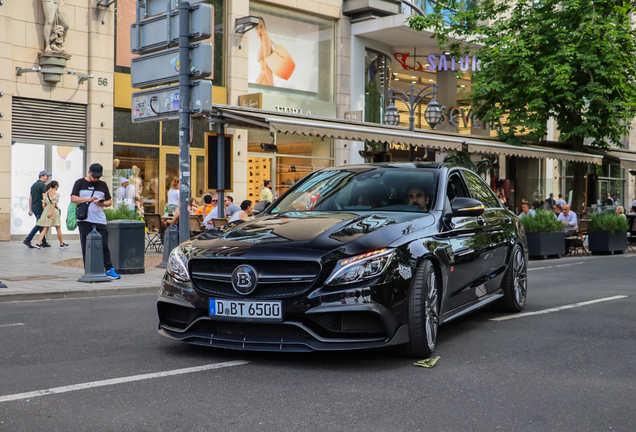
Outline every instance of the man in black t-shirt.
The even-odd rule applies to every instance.
[[[99,179],[103,176],[103,168],[99,163],[95,163],[90,166],[86,177],[78,179],[74,184],[71,196],[71,202],[78,204],[89,203],[88,214],[86,220],[78,220],[82,253],[85,260],[86,240],[87,235],[92,231],[93,227],[102,235],[102,246],[104,258],[104,266],[106,275],[114,279],[119,279],[121,276],[117,274],[112,266],[110,251],[108,245],[108,237],[107,220],[103,209],[112,205],[112,199],[107,184]]]
[[[29,215],[35,215],[36,219],[36,225],[23,242],[28,248],[36,248],[30,244],[36,233],[42,231],[42,227],[37,225],[37,221],[38,221],[43,212],[43,207],[42,203],[43,199],[43,195],[46,191],[46,184],[51,176],[47,171],[44,170],[39,173],[39,179],[32,186],[30,191],[29,208]],[[42,247],[51,247],[46,241],[45,237],[42,242]]]

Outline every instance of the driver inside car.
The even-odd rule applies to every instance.
[[[363,194],[358,197],[357,204],[357,206],[364,207],[370,207],[374,208],[378,206],[376,204],[374,201],[369,195]]]
[[[421,187],[414,186],[410,187],[407,194],[408,204],[418,207],[421,210],[425,212],[427,211],[427,199],[423,190]]]

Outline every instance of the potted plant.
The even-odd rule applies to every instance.
[[[145,224],[136,210],[130,210],[127,206],[123,204],[116,208],[104,210],[108,222],[109,240],[109,247],[111,251],[111,260],[116,272],[121,274],[145,273]]]
[[[627,247],[627,231],[629,227],[626,219],[620,215],[612,211],[607,213],[596,213],[590,215],[590,222],[588,230],[588,239],[590,251],[594,254],[610,254],[618,252],[622,254]]]
[[[553,213],[542,210],[536,210],[534,215],[529,214],[520,219],[527,237],[529,257],[541,257],[545,259],[549,256],[555,255],[559,257],[565,253],[565,235],[563,222],[557,220]]]

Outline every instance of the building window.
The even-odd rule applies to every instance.
[[[158,213],[159,169],[159,148],[154,147],[114,145],[113,176],[113,188],[115,200],[115,205],[126,205],[132,209],[137,208],[147,213]],[[129,188],[123,188],[123,183],[127,179]]]

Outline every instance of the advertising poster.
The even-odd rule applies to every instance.
[[[12,146],[11,177],[11,235],[27,235],[36,224],[36,218],[33,216],[29,216],[29,200],[31,187],[38,179],[39,172],[46,168],[45,161],[45,146],[33,144],[16,143]]]
[[[249,63],[248,80],[250,84],[264,85],[317,93],[318,89],[319,53],[319,26],[267,14],[257,14],[260,18],[258,26],[249,31]]]

